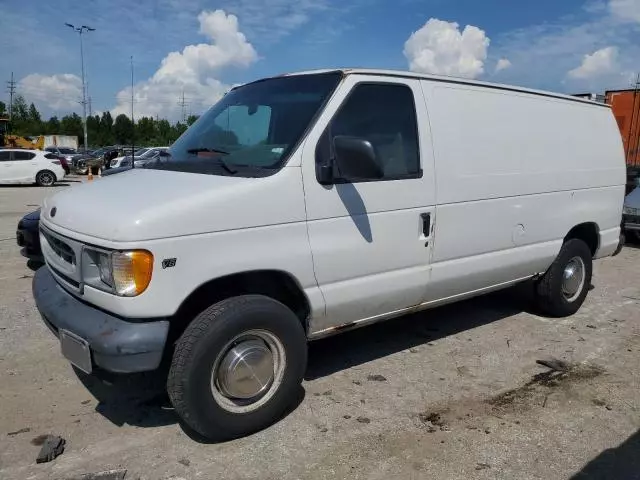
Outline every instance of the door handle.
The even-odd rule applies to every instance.
[[[430,213],[423,213],[421,214],[422,224],[422,232],[424,237],[427,238],[430,236],[431,221],[431,217]]]

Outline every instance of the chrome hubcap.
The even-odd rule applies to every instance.
[[[46,185],[51,185],[49,184],[53,183],[53,178],[52,180],[51,175],[45,173],[41,175],[41,179],[42,183]]]
[[[562,292],[565,298],[569,301],[575,300],[581,293],[584,285],[585,277],[585,267],[584,262],[581,257],[575,256],[566,265],[563,273],[562,286]]]
[[[242,399],[249,399],[263,392],[271,383],[273,379],[273,356],[267,345],[262,341],[257,339],[243,341],[230,349],[223,359],[218,369],[217,381],[222,391],[227,397]]]
[[[237,336],[222,349],[213,366],[211,377],[211,390],[215,401],[226,410],[236,413],[243,413],[257,409],[269,400],[277,390],[283,379],[286,361],[284,347],[279,339],[273,333],[263,330],[253,330]]]

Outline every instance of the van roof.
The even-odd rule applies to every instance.
[[[437,75],[425,74],[407,71],[396,70],[353,68],[337,68],[333,69],[321,69],[287,73],[279,76],[307,75],[334,72],[341,72],[346,75],[352,74],[359,75],[372,75],[424,79],[439,82],[470,85],[483,87],[493,89],[527,93],[535,95],[562,99],[585,104],[610,108],[609,105],[586,99],[558,93],[515,86],[481,81],[452,76]]]

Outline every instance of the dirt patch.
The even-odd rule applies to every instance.
[[[554,389],[565,388],[573,384],[590,380],[603,374],[605,370],[600,367],[592,365],[577,364],[579,365],[568,365],[565,371],[553,371],[544,372],[534,375],[532,380],[521,386],[507,391],[487,399],[485,403],[497,409],[503,410],[511,408],[526,407],[533,405],[546,405],[546,401],[539,402],[540,397],[546,398]]]

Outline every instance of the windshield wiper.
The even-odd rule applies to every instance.
[[[186,150],[187,153],[191,154],[195,154],[203,152],[208,152],[217,153],[225,155],[229,155],[229,152],[222,150],[213,148],[206,148],[202,147],[204,148],[194,148]]]
[[[225,151],[217,149],[203,148],[194,148],[189,150],[188,148],[187,153],[191,154],[195,154],[203,152],[207,152],[218,153],[223,155],[227,155],[230,153]],[[219,156],[216,160],[218,161],[219,165],[221,165],[225,171],[232,175],[236,174],[237,170],[234,169]]]

